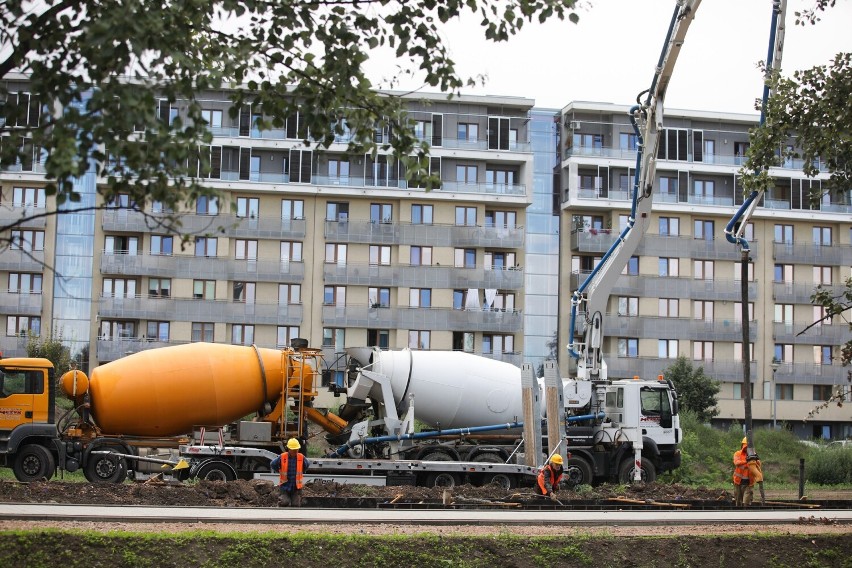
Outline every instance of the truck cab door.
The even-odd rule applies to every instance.
[[[9,368],[3,368],[0,374],[0,431],[10,431],[19,426],[33,422],[35,398],[31,388],[33,379],[30,375],[34,371]]]

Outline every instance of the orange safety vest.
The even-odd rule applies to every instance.
[[[736,485],[750,485],[749,470],[747,463],[747,455],[745,451],[741,450],[734,453],[733,456],[734,471],[733,476],[733,483]]]
[[[297,452],[296,461],[297,464],[295,481],[296,489],[302,489],[304,485],[303,471],[304,455]],[[281,455],[281,464],[279,470],[279,476],[280,484],[282,485],[286,483],[289,464],[289,453],[285,453]]]
[[[549,464],[540,471],[538,478],[538,485],[542,495],[547,495],[547,490],[545,484],[545,473],[549,471],[550,479],[550,484],[551,488],[556,488],[563,475],[561,471],[557,476],[551,465]]]

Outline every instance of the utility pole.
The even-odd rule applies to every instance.
[[[752,401],[750,367],[751,356],[748,281],[748,271],[750,259],[748,249],[743,249],[741,253],[741,307],[742,332],[743,380],[744,420],[746,437],[748,442],[749,454],[754,452],[752,433]]]

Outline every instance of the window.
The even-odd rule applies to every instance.
[[[734,141],[734,153],[736,157],[740,158],[744,158],[748,151],[750,145],[746,142],[740,142]],[[736,165],[740,165],[745,162],[743,160],[736,161]]]
[[[658,143],[658,150],[657,157],[666,160],[687,161],[689,158],[689,140],[688,131],[684,129],[666,128],[661,130]]]
[[[658,342],[658,356],[661,358],[678,358],[678,340],[670,339],[660,339]]]
[[[475,334],[471,332],[453,332],[452,341],[452,349],[455,351],[461,351],[471,353],[474,351],[474,346]]]
[[[323,328],[323,347],[331,347],[336,351],[342,351],[344,347],[345,334],[345,330],[340,328]]]
[[[304,201],[300,200],[282,199],[281,204],[281,219],[283,220],[304,219]]]
[[[790,384],[776,384],[776,390],[775,395],[776,400],[793,400],[794,385]]]
[[[659,191],[665,202],[677,202],[678,186],[678,179],[675,177],[667,177],[663,176],[659,177],[660,189]]]
[[[575,215],[572,217],[574,226],[584,231],[601,230],[603,229],[603,216],[595,215]]]
[[[44,251],[44,231],[20,230],[15,229],[11,231],[11,241],[10,248],[14,250],[23,250],[29,252],[40,251]]]
[[[235,239],[235,260],[251,260],[256,261],[257,259],[258,242],[254,240]]]
[[[113,209],[135,209],[135,203],[131,202],[128,194],[119,193],[111,197],[106,207]]]
[[[513,252],[486,251],[484,254],[484,264],[486,269],[495,270],[504,270],[517,267],[516,254]]]
[[[619,149],[624,150],[633,151],[637,151],[637,135],[633,133],[623,133],[623,132],[619,134]]]
[[[171,256],[174,241],[174,237],[159,235],[151,235],[151,254],[158,255]]]
[[[831,227],[813,227],[812,233],[813,235],[813,244],[820,246],[832,246],[832,232]]]
[[[244,218],[257,219],[259,216],[259,199],[255,198],[237,197],[237,203],[236,218]]]
[[[386,266],[391,264],[391,247],[387,245],[370,245],[369,250],[369,261],[370,265],[384,265]]]
[[[736,399],[743,399],[743,387],[742,383],[735,383],[733,386],[733,397]],[[751,387],[751,393],[752,400],[754,397],[754,385],[752,382]]]
[[[706,139],[704,140],[703,157],[703,162],[706,163],[711,164],[715,163],[715,140]]]
[[[623,270],[622,274],[635,276],[639,274],[639,259],[637,256],[633,256],[628,260],[627,264]]]
[[[734,319],[736,323],[742,323],[742,302],[734,302],[733,306],[734,308]],[[748,313],[749,321],[754,321],[754,303],[749,301],[748,306]]]
[[[793,363],[793,344],[774,344],[774,353],[773,355],[774,359],[782,363]]]
[[[155,321],[149,321],[147,325],[147,331],[146,336],[149,341],[169,342],[169,322]]]
[[[513,229],[517,226],[517,214],[513,211],[485,211],[485,227],[491,227]]]
[[[663,298],[658,299],[658,313],[659,317],[672,317],[674,318],[679,317],[679,299]]]
[[[31,294],[42,294],[43,274],[15,273],[9,273],[8,284],[8,290],[10,293]]]
[[[412,246],[410,250],[410,264],[413,266],[432,266],[432,247],[424,246]]]
[[[311,183],[312,171],[312,151],[308,150],[303,150],[291,149],[289,153],[289,159],[287,163],[289,166],[289,181],[293,183]]]
[[[433,206],[429,205],[413,204],[411,207],[411,224],[420,224],[431,225],[433,222]]]
[[[793,243],[794,233],[794,229],[793,225],[781,224],[776,224],[774,227],[774,242],[778,243],[791,244]]]
[[[172,294],[172,282],[171,278],[148,278],[148,298],[171,298]]]
[[[368,290],[368,305],[373,308],[384,307],[390,307],[390,289],[386,287],[370,287]]]
[[[830,400],[833,395],[833,389],[832,385],[813,385],[813,401],[826,401]]]
[[[326,209],[326,221],[338,221],[340,222],[347,221],[349,216],[349,204],[345,202],[328,202]]]
[[[329,159],[328,164],[328,174],[330,183],[334,185],[348,185],[350,173],[350,162],[347,160],[333,159]]]
[[[193,322],[191,330],[191,342],[214,342],[214,324],[207,322]]]
[[[477,166],[473,165],[456,165],[456,181],[463,184],[477,184]]]
[[[374,203],[370,205],[370,219],[371,223],[391,223],[393,219],[392,212],[392,205],[390,204]]]
[[[694,279],[707,280],[713,280],[714,278],[715,266],[714,261],[702,260],[695,260],[693,263],[693,275]]]
[[[603,135],[597,134],[583,134],[575,133],[573,136],[573,146],[578,147],[600,149],[603,147]]]
[[[698,202],[704,204],[714,204],[715,183],[711,180],[694,180],[694,189],[693,193]]]
[[[627,357],[634,358],[638,357],[638,338],[618,338],[617,343],[618,357]]]
[[[679,236],[679,217],[659,217],[659,234],[662,236]]]
[[[383,349],[389,349],[389,330],[367,329],[367,346],[372,347],[377,347]]]
[[[818,365],[832,365],[832,346],[813,346],[814,363]]]
[[[249,346],[254,343],[254,325],[233,324],[232,328],[231,341],[232,344]]]
[[[813,312],[812,321],[814,326],[818,327],[824,325],[832,325],[832,318],[828,317],[829,311],[823,306],[812,306]]]
[[[40,326],[41,318],[39,317],[23,316],[7,316],[7,328],[6,332],[7,336],[26,336],[30,334],[37,336],[40,335]]]
[[[618,303],[618,316],[626,316],[633,317],[638,316],[638,297],[619,297],[617,301]]]
[[[821,284],[828,285],[832,283],[832,270],[830,266],[813,266],[813,284],[817,285]],[[789,280],[792,282],[792,266],[790,266],[791,270],[791,276]]]
[[[282,263],[286,263],[291,261],[298,262],[302,262],[303,243],[296,241],[282,241],[280,244],[280,258]]]
[[[707,322],[712,322],[714,318],[714,301],[695,300],[694,305],[693,317],[697,320],[703,320]]]
[[[45,208],[45,188],[31,188],[13,187],[13,198],[12,206],[18,208],[22,207],[31,208]]]
[[[503,291],[498,291],[494,297],[494,299],[490,309],[497,311],[513,312],[515,308],[515,294]]]
[[[215,300],[215,280],[193,280],[193,298],[198,299]]]
[[[512,170],[488,168],[486,170],[486,182],[491,190],[495,185],[498,189],[507,187],[515,184],[515,172]]]
[[[457,128],[457,137],[459,141],[476,142],[478,139],[478,124],[472,123],[467,123],[459,122]]]
[[[694,222],[694,238],[703,240],[712,241],[714,238],[714,229],[715,223],[711,220],[706,220],[696,219]]]
[[[218,199],[215,197],[201,196],[196,199],[196,214],[203,215],[218,215],[219,210],[218,205]]]
[[[456,248],[454,251],[454,267],[459,268],[475,268],[476,264],[476,253],[475,249],[470,249]]]
[[[342,307],[346,304],[346,286],[325,286],[324,289],[323,305],[332,305]]]
[[[100,338],[106,340],[131,339],[136,337],[136,326],[135,322],[129,321],[114,321],[106,320],[101,322],[100,333]]]
[[[235,281],[233,284],[233,292],[232,297],[235,302],[244,302],[248,304],[253,304],[256,296],[256,283],[252,282],[245,282]]]
[[[427,330],[409,330],[409,336],[408,347],[412,349],[426,350],[430,349],[431,337],[431,332]]]
[[[278,301],[279,305],[301,304],[301,284],[279,284],[279,288]]]
[[[793,304],[775,304],[774,309],[774,323],[780,323],[793,324]]]
[[[195,237],[195,256],[200,257],[213,257],[217,256],[217,237]]]
[[[740,342],[734,342],[734,360],[740,363],[743,359],[743,344]],[[749,343],[749,353],[751,361],[756,361],[756,356],[754,347],[754,343]]]
[[[476,226],[477,222],[477,211],[476,207],[455,207],[455,224],[459,226]]]
[[[300,337],[300,330],[299,326],[278,326],[276,336],[276,347],[280,349],[285,348],[290,346],[292,340]]]
[[[345,244],[326,243],[325,263],[335,263],[339,265],[346,265],[347,245]]]
[[[679,258],[670,258],[660,257],[658,264],[659,270],[658,274],[662,277],[677,277],[679,274]]]
[[[742,266],[741,262],[737,262],[733,264],[734,272],[734,280],[738,282],[741,281],[742,271]],[[751,261],[747,265],[747,278],[749,282],[754,281],[754,265]]]
[[[497,355],[505,353],[514,353],[514,335],[483,334],[483,354],[488,354]]]
[[[209,128],[213,129],[220,129],[222,126],[222,120],[223,114],[222,110],[202,109],[201,112],[201,116]]]
[[[411,288],[409,291],[409,307],[430,308],[431,306],[431,289],[427,288]]]
[[[151,205],[151,209],[152,213],[172,213],[173,209],[170,207],[159,201],[153,201]]]
[[[714,343],[711,341],[693,341],[693,360],[700,361],[712,361],[714,358]]]
[[[112,278],[104,278],[102,285],[102,296],[105,297],[128,298],[136,298],[136,279]]]
[[[774,281],[778,283],[793,283],[793,265],[787,264],[774,264]],[[814,274],[816,275],[816,267],[814,267]],[[817,283],[815,277],[815,284]]]

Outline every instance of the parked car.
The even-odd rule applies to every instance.
[[[836,440],[838,441],[833,441],[828,444],[828,448],[836,448],[841,447],[845,448],[848,447],[852,447],[852,440]]]

